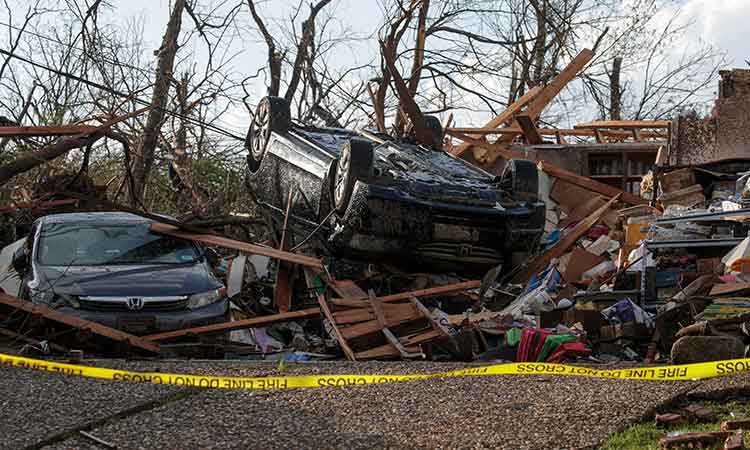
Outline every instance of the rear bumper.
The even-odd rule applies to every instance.
[[[191,310],[162,312],[135,312],[93,311],[75,308],[67,306],[58,309],[61,313],[69,314],[87,320],[95,322],[133,334],[147,334],[155,332],[162,332],[218,323],[226,322],[229,318],[229,299],[224,299],[201,308]]]
[[[530,252],[535,248],[544,230],[545,206],[542,202],[532,203],[519,202],[502,206],[479,206],[454,202],[431,201],[403,195],[401,191],[380,186],[358,183],[341,226],[331,238],[336,247],[368,255],[388,255],[408,254],[433,262],[447,262],[486,266],[499,263],[513,252]]]

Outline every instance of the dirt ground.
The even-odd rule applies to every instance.
[[[224,391],[95,380],[0,366],[0,428],[3,432],[0,449],[96,449],[107,448],[81,437],[77,431],[84,430],[120,449],[437,449],[564,449],[595,448],[605,437],[653,414],[654,408],[692,393],[709,396],[750,389],[750,374],[698,382],[655,382],[544,376],[499,376],[435,379],[365,386],[277,391]],[[277,364],[230,361],[92,361],[93,365],[135,370],[234,376],[257,376],[278,374]],[[413,363],[362,363],[330,362],[287,365],[284,374],[362,373],[400,373],[427,372],[457,368],[457,364]]]

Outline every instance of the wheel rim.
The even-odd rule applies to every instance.
[[[251,151],[254,159],[259,160],[262,156],[269,133],[270,129],[270,117],[267,101],[262,101],[256,111],[252,124],[251,137]]]
[[[348,176],[350,161],[350,156],[349,147],[344,147],[338,161],[335,180],[334,194],[334,198],[337,206],[342,206],[341,204],[345,196],[348,183]]]

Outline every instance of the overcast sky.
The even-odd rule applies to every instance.
[[[747,31],[750,20],[750,0],[683,0],[682,5],[682,19],[692,21],[691,32],[682,48],[695,44],[699,38],[727,53],[728,67],[748,67],[744,60],[750,60],[750,53],[747,49]],[[158,48],[169,13],[170,0],[111,0],[114,9],[107,12],[102,21],[124,23],[130,19],[136,19],[143,27],[146,46],[149,50]],[[378,0],[334,0],[331,9],[337,22],[333,26],[349,29],[362,37],[371,36],[383,20]],[[238,56],[232,60],[232,69],[238,78],[253,74],[265,64],[266,50],[257,32],[248,31],[231,45]],[[376,47],[371,39],[338,48],[336,55],[342,68],[371,62],[375,55]],[[273,28],[274,21],[282,22],[288,27],[290,10],[301,0],[272,0],[260,3],[260,12]],[[222,122],[239,133],[246,128],[247,118],[243,108],[239,107],[229,111]],[[490,112],[482,112],[458,120],[476,122],[470,125],[478,125],[490,117]],[[237,19],[244,24],[250,23],[251,17],[244,7]],[[259,96],[263,94],[263,81],[258,81],[255,94]],[[185,57],[192,49],[181,50],[180,56]],[[671,11],[661,11],[660,16],[670,17]],[[13,0],[23,5],[33,0]],[[192,42],[200,48],[200,40],[194,38]],[[19,13],[26,8],[17,8]],[[187,15],[182,20],[189,22]],[[198,3],[218,3],[214,1]],[[710,88],[716,91],[715,84]],[[297,24],[303,19],[298,17]]]

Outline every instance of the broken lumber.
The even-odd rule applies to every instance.
[[[577,224],[554,245],[548,250],[538,256],[532,261],[521,271],[513,277],[513,283],[525,283],[534,275],[541,272],[547,268],[552,259],[560,257],[585,233],[596,223],[620,197],[616,196],[589,216]]]
[[[273,302],[279,312],[283,313],[291,310],[292,300],[292,284],[294,272],[293,271],[294,266],[290,263],[282,260],[279,264],[276,274]],[[284,216],[281,239],[278,250],[283,251],[287,251],[289,247],[288,243],[289,239],[288,232],[289,219],[292,205],[297,190],[290,190]]]
[[[608,198],[619,196],[623,202],[633,205],[649,204],[647,200],[626,192],[614,187],[568,171],[552,164],[540,162],[540,169],[552,177],[557,178],[588,190],[605,196]]]
[[[247,319],[209,325],[144,336],[144,339],[155,342],[189,336],[205,334],[225,332],[235,330],[261,327],[277,323],[320,316],[321,312],[319,307],[314,307],[301,310],[265,316],[255,317]]]
[[[509,120],[532,100],[541,92],[542,88],[541,86],[535,86],[510,105],[509,105],[507,109],[484,125],[481,130],[489,131],[494,130]],[[451,153],[455,156],[460,156],[471,147],[471,143],[464,142],[455,148]]]
[[[671,126],[671,122],[664,120],[606,120],[602,121],[595,121],[577,124],[573,127],[576,129],[623,129],[627,130],[650,129],[669,129]]]
[[[376,318],[382,332],[386,339],[393,348],[396,349],[402,358],[411,358],[422,357],[422,352],[409,352],[402,344],[389,328],[387,324],[382,302],[377,298],[373,290],[369,290],[368,293],[370,302]]]
[[[88,331],[100,336],[119,342],[124,342],[130,345],[152,353],[160,353],[159,345],[147,339],[126,333],[122,331],[94,322],[89,321],[70,315],[63,313],[48,307],[31,303],[0,292],[0,304],[17,310],[21,310],[36,316],[77,329]]]
[[[163,223],[153,223],[150,227],[151,231],[182,239],[198,242],[208,245],[213,245],[236,250],[247,253],[266,256],[320,270],[323,270],[323,264],[320,259],[294,253],[279,250],[272,248],[231,239],[211,234],[202,234],[180,231],[177,227]]]
[[[327,303],[325,296],[316,289],[313,282],[315,275],[310,269],[305,269],[304,274],[305,272],[306,283],[309,289],[313,290],[319,304],[320,308],[324,315],[328,320],[333,329],[335,336],[334,336],[349,361],[357,361],[354,353],[343,336],[339,327]]]
[[[445,133],[450,135],[461,134],[477,139],[487,135],[518,135],[523,134],[523,130],[519,127],[511,128],[496,128],[492,129],[476,128],[450,127],[444,129]],[[542,135],[557,136],[591,137],[595,137],[595,130],[581,129],[549,128],[538,128],[538,132]],[[632,137],[632,132],[612,130],[600,130],[601,136],[616,139],[624,139]],[[666,139],[667,135],[654,131],[644,131],[639,133],[641,138],[655,138]]]
[[[700,448],[706,445],[714,445],[719,442],[723,441],[732,435],[734,433],[728,432],[690,432],[674,436],[661,438],[659,442],[661,450],[666,450],[682,448],[689,446],[692,448]]]

